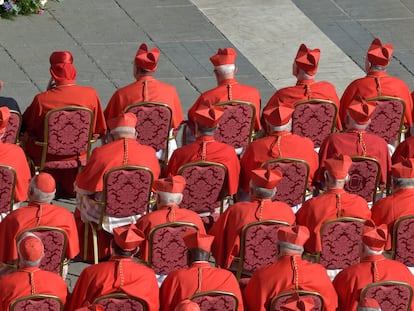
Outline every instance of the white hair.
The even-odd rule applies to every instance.
[[[117,135],[121,136],[126,134],[129,135],[134,135],[136,134],[136,130],[134,127],[126,126],[120,126],[115,128],[110,131],[112,135]]]
[[[276,193],[276,187],[272,189],[262,188],[263,187],[258,187],[254,182],[250,181],[249,184],[251,191],[252,195],[253,193],[255,197],[260,198],[272,198]]]
[[[159,204],[163,205],[168,204],[175,204],[179,205],[181,202],[183,198],[183,194],[181,193],[174,193],[159,191],[157,191],[158,197],[159,198],[158,200]]]
[[[25,232],[20,236],[18,241],[17,242],[17,249],[20,262],[22,266],[27,267],[35,267],[39,266],[42,259],[44,255],[44,248],[42,240],[36,235],[34,233],[30,232]],[[28,237],[33,237],[37,239],[41,242],[42,248],[42,254],[38,260],[34,261],[25,260],[21,254],[20,249],[20,245],[23,240]]]
[[[287,124],[282,125],[278,126],[276,126],[272,125],[269,121],[266,120],[269,129],[274,132],[288,131],[291,132],[292,130],[292,125],[293,121],[291,117]]]
[[[38,202],[49,203],[54,199],[56,191],[56,188],[53,192],[47,193],[42,191],[36,186],[34,181],[35,181],[36,176],[34,176],[31,180],[30,182],[28,194],[29,200],[32,201]]]
[[[282,248],[293,251],[297,252],[301,252],[302,253],[304,251],[304,247],[299,245],[294,244],[282,241],[278,241],[279,246]]]
[[[397,178],[393,177],[393,185],[394,187],[403,188],[413,188],[414,186],[414,178]]]
[[[226,64],[224,65],[216,66],[214,67],[216,71],[220,74],[226,75],[231,74],[233,74],[235,69],[236,68],[234,64]]]
[[[363,248],[363,252],[365,256],[369,256],[380,255],[383,253],[383,250],[381,250],[377,251],[372,249],[364,243],[362,243]]]
[[[364,130],[369,126],[370,120],[368,123],[364,124],[360,124],[355,121],[347,111],[347,115],[348,119],[346,123],[348,129],[363,130]]]

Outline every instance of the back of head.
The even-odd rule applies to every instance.
[[[214,67],[214,71],[216,75],[216,77],[219,82],[223,80],[233,78],[236,71],[235,61],[237,56],[237,54],[235,50],[231,48],[225,48],[223,49],[219,48],[216,54],[211,56],[210,60]]]
[[[183,240],[188,250],[189,254],[189,264],[195,261],[208,261],[210,256],[211,246],[214,240],[214,236],[201,233],[199,231],[189,230],[183,234]]]
[[[309,49],[305,44],[301,44],[301,45],[298,50],[297,54],[295,58],[295,65],[307,75],[311,77],[315,75],[317,71],[320,55],[320,50],[318,49]]]
[[[198,304],[188,299],[186,299],[177,304],[177,305],[174,310],[175,311],[200,311],[200,308]]]
[[[136,53],[134,61],[135,66],[143,71],[151,73],[151,72],[155,72],[157,68],[158,60],[160,54],[160,50],[158,48],[154,48],[150,50],[149,51],[147,46],[144,42],[143,44],[141,44]]]
[[[114,235],[113,244],[115,253],[120,256],[129,257],[133,255],[137,251],[138,247],[145,239],[145,234],[141,230],[137,228],[135,224],[130,224],[132,225],[127,225],[119,227],[113,229],[113,237]]]
[[[414,158],[410,158],[402,161],[393,165],[391,168],[391,173],[393,184],[394,189],[399,188],[413,188],[414,186]]]
[[[114,137],[114,139],[121,138],[135,138],[136,132],[136,131],[135,127],[138,121],[136,115],[132,113],[128,112],[129,113],[124,113],[112,119],[108,120],[108,127],[111,133]]]
[[[362,238],[362,242],[365,247],[363,251],[362,256],[367,256],[376,254],[380,254],[384,249],[387,238],[388,228],[387,230],[387,225],[383,224],[377,227],[372,220],[367,220],[364,225],[363,229]]]
[[[6,131],[6,129],[10,116],[10,111],[8,107],[4,106],[2,107],[0,107],[0,137],[3,136]]]
[[[344,183],[350,179],[348,174],[349,170],[352,165],[352,160],[350,156],[341,154],[342,155],[334,155],[334,157],[326,159],[324,164],[328,175],[328,179],[327,181],[328,187],[333,184],[338,185],[339,182],[342,185],[346,184]]]
[[[386,67],[389,63],[390,59],[391,59],[394,48],[392,44],[388,43],[386,44],[382,44],[380,40],[381,39],[375,38],[372,42],[367,52],[367,58],[369,62],[373,65],[379,66],[382,67]]]
[[[308,228],[304,226],[297,225],[295,226],[284,226],[279,229],[277,234],[278,238],[278,245],[280,246],[281,254],[282,255],[289,253],[294,253],[301,254],[304,249],[304,245],[309,238],[310,237],[310,233]]]
[[[56,51],[51,54],[50,59],[50,72],[53,78],[57,82],[65,82],[72,81],[76,79],[76,73],[77,75],[76,69],[73,64],[73,58],[72,54],[68,51]]]
[[[211,104],[208,100],[207,102],[202,103],[195,112],[194,117],[196,123],[198,127],[198,130],[202,132],[214,130],[217,126],[220,120],[224,113],[224,108]]]
[[[268,107],[263,110],[263,116],[269,128],[273,131],[291,131],[292,126],[291,121],[293,113],[295,109],[293,104],[284,102],[278,98],[276,104]]]
[[[251,181],[250,185],[251,191],[252,196],[258,198],[270,198],[274,196],[276,192],[276,188],[283,176],[279,170],[271,170],[267,168],[261,168],[254,170],[252,170],[251,175]]]
[[[39,237],[34,234],[29,232],[24,232],[19,238],[17,242],[17,246],[19,261],[21,267],[36,267],[40,265],[40,262],[44,255],[44,247],[42,242]]]
[[[359,302],[358,306],[357,311],[381,311],[381,308],[379,304],[376,299],[365,297]]]
[[[373,114],[376,107],[376,104],[373,102],[368,102],[359,95],[353,99],[349,105],[347,110],[348,116],[347,129],[363,129],[367,128],[370,122],[372,114]]]
[[[31,179],[29,187],[28,197],[31,202],[50,203],[54,198],[56,191],[56,184],[54,179],[52,175],[47,173],[41,172],[36,175]]]
[[[176,175],[174,176],[169,176],[166,178],[161,178],[155,181],[155,187],[159,200],[159,204],[168,204],[170,203],[177,204],[181,203],[183,196],[182,194],[186,185],[186,178],[180,175]]]

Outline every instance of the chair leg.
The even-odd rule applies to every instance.
[[[88,247],[88,236],[90,223],[88,222],[85,223],[84,236],[84,248],[83,257],[84,261],[87,261]]]
[[[93,237],[92,235],[93,241],[93,247],[94,263],[97,264],[99,260],[98,240],[97,233],[97,232],[95,227],[92,223],[91,226]]]

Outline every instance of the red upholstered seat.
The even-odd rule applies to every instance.
[[[171,109],[167,104],[155,102],[141,102],[139,103],[133,104],[126,107],[125,112],[130,112],[136,114],[138,122],[136,126],[137,136],[137,140],[142,144],[153,147],[156,151],[160,150],[164,150],[165,157],[164,161],[166,165],[168,161],[168,141],[172,124],[172,113]]]
[[[414,215],[409,215],[397,219],[394,225],[393,232],[392,258],[396,260],[401,262],[410,267],[414,267]]]
[[[337,107],[334,102],[328,100],[318,99],[309,99],[311,100],[302,101],[295,104],[295,110],[292,117],[292,133],[300,136],[307,137],[313,141],[315,147],[319,147],[323,141],[329,134],[334,132],[337,115]]]
[[[268,167],[271,169],[276,169],[282,172],[283,176],[277,187],[276,195],[271,199],[274,201],[281,201],[293,206],[303,203],[306,193],[308,181],[309,170],[309,166],[307,162],[303,160],[294,158],[277,158],[268,160],[262,164],[262,167]]]
[[[102,296],[95,299],[94,304],[98,304],[104,307],[104,310],[111,311],[145,311],[148,309],[147,302],[140,298],[130,296],[124,293],[115,293]]]
[[[361,291],[361,300],[365,297],[375,298],[381,307],[381,311],[406,311],[410,310],[412,299],[413,290],[409,284],[404,282],[394,281],[382,281],[369,284]]]
[[[383,138],[389,144],[396,146],[401,140],[401,134],[403,131],[404,123],[405,105],[404,101],[400,98],[388,96],[380,96],[368,99],[365,101],[376,102],[376,107],[371,119],[371,121],[366,132],[375,134]]]
[[[10,311],[59,311],[63,310],[63,304],[60,298],[52,295],[38,294],[22,297],[21,297],[13,301],[10,307]]]
[[[379,185],[380,175],[381,171],[379,162],[374,158],[359,156],[351,156],[353,162],[349,171],[350,180],[345,186],[345,190],[350,193],[359,195],[364,198],[368,202],[375,202],[377,190]]]
[[[322,250],[317,257],[317,261],[327,269],[343,269],[353,264],[358,263],[360,258],[359,253],[359,244],[365,220],[357,218],[345,217],[325,222],[321,228],[321,235],[320,233]]]
[[[255,106],[249,102],[234,100],[227,101],[215,104],[216,106],[220,106],[224,108],[224,113],[220,121],[215,134],[215,140],[231,145],[235,148],[246,148],[252,140],[254,129],[254,122],[256,114]]]
[[[166,275],[170,272],[179,269],[187,267],[187,257],[186,253],[187,249],[182,238],[183,233],[188,230],[199,230],[195,224],[184,222],[171,222],[154,227],[149,234],[149,265],[157,274]]]
[[[14,169],[10,166],[4,165],[0,165],[0,213],[7,213],[12,210],[14,202],[14,197],[16,178],[16,173]]]
[[[200,311],[222,311],[224,310],[229,311],[233,311],[238,310],[238,305],[239,303],[236,295],[230,292],[220,291],[215,291],[211,290],[213,291],[209,291],[197,293],[189,299],[197,303],[200,307]]]
[[[293,298],[298,296],[303,297],[310,297],[313,299],[314,303],[314,307],[311,311],[320,311],[324,310],[324,302],[323,298],[319,293],[311,291],[301,290],[298,290],[294,291],[282,293],[273,297],[271,301],[269,310],[272,311],[280,311],[282,310],[282,306],[292,299]]]
[[[22,117],[20,113],[18,111],[10,110],[10,117],[6,127],[6,130],[4,134],[1,138],[1,141],[5,143],[11,143],[13,144],[18,143],[19,139],[20,130],[22,122]]]

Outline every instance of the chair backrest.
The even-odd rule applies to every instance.
[[[271,299],[269,311],[280,311],[282,310],[282,306],[292,299],[293,298],[298,296],[303,297],[310,297],[312,298],[314,302],[314,306],[312,310],[313,311],[320,311],[324,310],[324,300],[320,293],[312,291],[304,290],[299,290],[301,289],[293,291],[282,293],[277,295]]]
[[[19,142],[19,137],[22,121],[22,116],[20,112],[14,110],[10,110],[10,117],[6,127],[6,130],[4,134],[1,138],[2,143],[10,143],[14,144]]]
[[[77,166],[85,165],[90,154],[91,148],[94,120],[94,113],[88,108],[77,106],[68,106],[50,110],[45,116],[44,133],[44,142],[36,142],[43,146],[42,155],[40,166],[40,170],[44,169],[47,158],[47,155],[66,157],[71,157],[86,154],[86,159]],[[54,168],[67,168],[63,162],[65,161],[59,161],[62,162],[61,166]],[[56,162],[54,165],[58,165]]]
[[[141,102],[139,103],[131,104],[125,108],[125,112],[129,112],[134,113],[137,117],[136,132],[137,130],[137,140],[142,144],[153,147],[156,151],[160,150],[164,150],[165,157],[164,162],[168,163],[168,141],[172,124],[172,111],[168,104],[156,102]]]
[[[302,203],[305,199],[308,182],[309,170],[309,164],[305,161],[301,159],[291,158],[276,158],[265,161],[261,166],[264,168],[276,169],[282,172],[283,176],[277,187],[277,191],[275,195],[272,199],[272,201],[281,201],[286,203],[293,207]]]
[[[113,168],[104,173],[104,185],[102,203],[104,206],[102,217],[104,215],[112,217],[124,217],[142,214],[149,211],[149,207],[151,200],[153,179],[154,179],[152,171],[148,167],[129,165]]]
[[[197,293],[190,297],[190,300],[196,302],[199,306],[201,311],[224,311],[222,310],[230,311],[234,311],[238,310],[238,306],[239,302],[237,297],[234,293],[230,292],[223,291],[217,290],[208,291]]]
[[[373,114],[372,113],[371,121],[366,131],[377,135],[383,138],[389,144],[396,146],[401,140],[401,136],[404,126],[404,118],[406,106],[404,101],[401,98],[389,96],[379,96],[365,100],[367,101],[376,103],[376,107]]]
[[[128,294],[117,292],[119,293],[114,293],[105,295],[98,297],[94,300],[93,304],[98,304],[104,307],[104,310],[121,311],[129,310],[140,311],[144,311],[148,310],[148,304],[144,299],[127,295]]]
[[[187,222],[172,222],[159,225],[151,229],[148,239],[149,241],[149,251],[148,264],[157,274],[166,275],[170,272],[179,269],[187,267],[187,256],[186,254],[187,248],[182,238],[183,233],[188,230],[198,230],[198,228],[195,224]]]
[[[14,169],[10,166],[6,165],[0,165],[0,213],[7,213],[12,211],[14,202],[14,197],[16,181],[16,173]]]
[[[376,198],[377,189],[379,184],[381,171],[380,164],[375,158],[360,156],[351,156],[352,162],[353,162],[349,170],[349,174],[350,178],[344,189],[349,193],[360,195],[362,197],[368,202],[375,202]]]
[[[277,249],[277,232],[280,227],[290,225],[287,223],[282,221],[272,220],[266,220],[262,221],[252,222],[243,227],[240,240],[240,252],[237,272],[236,276],[239,281],[243,274],[250,275],[259,268],[273,263],[276,259],[278,254]]]
[[[366,297],[372,298],[376,300],[381,307],[381,311],[406,311],[411,310],[411,307],[413,291],[412,287],[408,283],[397,281],[389,280],[387,281],[383,281],[371,283],[364,287],[361,292],[360,299],[361,300]]]
[[[178,174],[184,176],[187,182],[183,194],[183,199],[179,207],[192,210],[198,213],[203,213],[214,212],[215,207],[222,206],[222,199],[226,196],[227,186],[227,169],[223,164],[214,162],[204,161],[198,161],[185,164],[178,169]]]
[[[343,269],[353,264],[358,263],[360,259],[359,252],[359,241],[361,240],[361,236],[365,220],[359,218],[347,217],[343,217],[325,222],[320,229],[321,251],[316,257],[317,261],[327,269]]]
[[[399,261],[410,267],[414,267],[414,215],[407,215],[396,220],[393,227],[392,246],[392,259]]]
[[[45,294],[35,294],[18,298],[13,301],[10,306],[10,311],[40,311],[38,310],[45,311],[63,311],[63,303],[61,299],[57,296]]]
[[[34,234],[39,237],[42,241],[44,246],[44,256],[41,262],[39,267],[44,270],[56,273],[62,276],[65,257],[68,240],[66,232],[62,229],[57,227],[42,226],[38,226],[21,231],[16,237],[16,244],[21,235],[26,232],[30,232]]]
[[[292,133],[300,136],[307,137],[313,141],[315,147],[319,147],[327,136],[335,131],[335,127],[338,111],[337,107],[333,101],[320,99],[311,99],[295,103],[295,109],[292,116]]]
[[[224,108],[224,113],[219,122],[218,127],[215,133],[215,140],[231,145],[235,148],[245,148],[249,145],[253,138],[254,127],[254,123],[256,115],[256,110],[254,105],[250,102],[237,100],[230,100],[224,102],[216,103],[215,106],[220,106]]]

